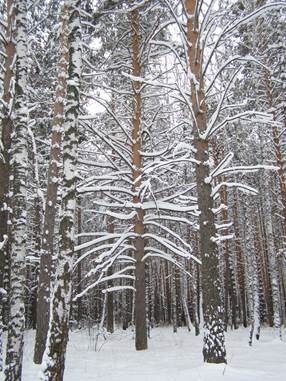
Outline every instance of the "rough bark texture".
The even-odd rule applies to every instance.
[[[59,255],[57,261],[55,282],[52,299],[51,308],[51,316],[47,341],[47,346],[44,355],[41,379],[47,381],[62,381],[64,372],[66,349],[68,340],[70,309],[71,311],[72,272],[74,252],[75,228],[76,194],[76,170],[78,135],[79,91],[81,72],[81,37],[80,16],[79,12],[80,6],[80,1],[76,0],[72,0],[66,2],[70,9],[69,26],[70,30],[69,37],[69,66],[67,86],[67,95],[66,118],[64,126],[64,130],[65,134],[63,142],[63,189],[60,228],[60,242]]]
[[[26,31],[26,2],[18,0],[14,2],[15,12],[15,33],[14,35],[16,48],[15,79],[15,89],[13,115],[13,120],[14,130],[11,147],[11,169],[12,179],[11,183],[12,193],[11,201],[12,215],[11,240],[11,264],[9,301],[10,305],[10,319],[8,329],[8,336],[6,362],[5,377],[5,381],[16,381],[21,380],[23,349],[23,337],[25,325],[24,297],[25,277],[26,235],[26,198],[27,190],[26,186],[28,158],[27,143],[27,126],[28,120],[25,89],[26,89],[27,66],[26,55],[27,50]]]
[[[202,139],[200,134],[204,132],[207,126],[207,120],[203,78],[202,73],[202,67],[203,53],[200,48],[199,23],[197,12],[198,1],[194,0],[186,0],[185,3],[186,10],[189,15],[187,22],[188,55],[189,61],[189,70],[192,75],[191,84],[192,101],[194,129],[194,144],[197,151],[196,158],[200,163],[196,167],[196,177],[198,200],[198,205],[200,212],[200,246],[202,266],[201,265],[202,277],[203,309],[205,329],[203,351],[204,361],[211,363],[219,363],[226,362],[226,354],[224,342],[223,306],[221,294],[221,285],[219,271],[219,257],[218,248],[213,239],[216,235],[215,218],[213,211],[212,185],[205,180],[209,178],[210,169],[209,166],[209,143],[208,139]]]
[[[9,209],[9,183],[10,161],[11,136],[13,125],[11,114],[11,107],[13,99],[13,88],[12,83],[14,66],[13,68],[13,62],[15,58],[15,42],[13,38],[13,34],[15,18],[14,0],[7,0],[6,4],[7,10],[7,27],[6,32],[5,55],[3,85],[3,95],[2,99],[3,103],[2,113],[3,115],[0,126],[2,147],[0,147],[0,288],[4,288],[8,292],[9,284],[9,274],[7,270],[9,267],[9,248],[10,246],[8,237],[9,233],[8,229]],[[1,309],[0,314],[2,315],[1,310],[3,313],[3,317],[4,323],[7,323],[5,316],[4,309],[6,309],[4,304]],[[2,319],[0,315],[0,325]]]
[[[144,238],[142,237],[144,233],[144,226],[143,222],[144,216],[144,211],[140,208],[136,208],[137,212],[134,222],[134,232],[138,235],[134,240],[136,265],[135,272],[135,286],[136,290],[135,305],[136,350],[142,350],[147,349],[147,335],[146,312],[146,296],[145,264],[142,260],[144,253]],[[140,89],[140,82],[134,80],[133,85],[134,93],[133,105],[134,115],[133,120],[132,143],[133,175],[133,190],[135,194],[133,200],[134,204],[140,204],[141,200],[138,194],[140,188],[141,180],[137,179],[141,176],[142,166],[142,158],[140,153],[142,145],[141,128],[141,111],[142,103]],[[133,10],[131,15],[132,31],[132,54],[133,76],[141,76],[140,41],[140,26],[139,11],[137,10]]]
[[[57,204],[57,197],[61,163],[61,148],[62,132],[64,120],[64,102],[66,94],[66,79],[68,68],[68,7],[66,4],[63,9],[62,24],[60,43],[60,54],[58,72],[58,82],[56,90],[54,109],[54,114],[51,141],[50,158],[48,172],[47,194],[46,199],[42,245],[41,249],[40,268],[38,286],[37,319],[37,325],[34,356],[34,361],[37,365],[41,363],[45,347],[49,321],[50,291],[51,272],[52,262],[54,229]]]

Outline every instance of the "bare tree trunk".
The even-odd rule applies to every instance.
[[[135,287],[136,291],[135,300],[135,310],[136,350],[142,350],[147,349],[147,335],[146,312],[146,291],[145,268],[145,262],[141,261],[144,255],[144,247],[145,245],[143,236],[144,232],[144,210],[141,208],[136,208],[137,212],[134,222],[134,231],[137,235],[134,242],[136,263],[135,268]],[[134,193],[133,204],[140,204],[141,200],[139,195],[139,191],[141,183],[140,179],[142,171],[142,159],[140,151],[142,147],[141,124],[141,111],[142,104],[140,88],[140,82],[134,80],[133,84],[134,88],[133,103],[134,116],[133,119],[132,144],[133,172],[133,189]],[[136,8],[131,14],[132,34],[132,57],[133,75],[140,77],[141,73],[140,40],[140,27],[139,12]]]
[[[239,226],[239,218],[237,208],[237,198],[234,190],[233,197],[233,219],[235,230],[235,248],[236,252],[237,272],[238,286],[239,284],[240,315],[242,315],[242,321],[245,328],[247,327],[247,319],[246,296],[245,273],[245,267],[246,265],[245,260],[241,246],[241,236]]]
[[[80,245],[82,244],[82,240],[80,235],[82,232],[82,210],[81,199],[82,198],[78,197],[77,218],[77,228],[78,240],[77,244]],[[81,283],[82,279],[82,265],[81,260],[77,265],[77,294],[79,295],[82,291],[82,287]],[[83,309],[82,303],[82,299],[78,297],[77,302],[77,322],[80,323],[83,317],[83,312],[82,307]],[[78,258],[80,258],[82,253],[81,254],[81,250],[79,250],[77,254]]]
[[[229,244],[227,240],[223,243],[223,250],[225,265],[225,308],[228,312],[225,313],[225,321],[226,329],[229,322],[229,315],[231,315],[231,325],[234,329],[238,328],[236,320],[237,294],[236,296],[235,278],[232,263],[231,254],[229,248]],[[227,192],[224,188],[220,193],[221,201],[224,205],[228,205],[228,201]],[[228,213],[227,209],[223,209],[222,214],[222,223],[228,223]],[[224,234],[228,235],[229,233],[228,229],[224,230]],[[222,181],[226,181],[223,178]]]
[[[44,355],[42,374],[41,379],[47,381],[62,381],[65,367],[65,359],[69,330],[69,321],[71,306],[72,280],[72,273],[74,253],[75,233],[76,191],[76,175],[78,132],[79,96],[79,89],[81,73],[81,37],[80,14],[80,0],[73,0],[66,3],[70,8],[69,26],[70,30],[69,39],[69,70],[67,90],[66,118],[64,126],[65,133],[63,143],[63,190],[60,225],[60,246],[56,269],[56,275],[51,307],[52,308],[46,349]]]
[[[13,86],[12,81],[14,74],[14,62],[16,51],[15,42],[13,38],[15,17],[15,13],[14,0],[6,0],[6,7],[7,9],[5,55],[3,85],[3,99],[2,97],[3,107],[2,112],[3,116],[1,120],[0,129],[0,135],[2,143],[2,146],[0,150],[0,288],[5,289],[8,293],[9,285],[9,272],[10,266],[9,262],[10,252],[10,246],[8,222],[9,216],[9,206],[10,202],[9,197],[9,185],[10,163],[11,136],[13,128],[13,122],[11,116],[13,96]],[[0,309],[0,324],[1,326],[2,316],[4,324],[8,324],[8,319],[4,317],[7,313],[6,303],[2,299],[2,305]]]
[[[108,291],[107,296],[107,331],[111,333],[115,332],[114,331],[114,312],[113,293]],[[110,219],[107,224],[108,224],[107,229],[110,234],[114,233],[114,225],[113,220],[111,217]],[[108,269],[107,276],[111,276],[113,271],[111,265]],[[108,280],[108,287],[112,287],[112,281]],[[109,243],[112,243],[112,239],[111,242]]]
[[[176,333],[177,333],[178,324],[177,307],[176,288],[176,281],[175,277],[176,275],[175,270],[173,266],[170,266],[171,280],[171,302],[172,318],[173,332]]]
[[[52,266],[52,261],[54,237],[54,228],[57,205],[57,197],[59,180],[61,163],[61,148],[62,132],[64,120],[64,102],[66,94],[66,79],[68,68],[68,7],[66,4],[63,9],[60,43],[60,59],[58,67],[58,82],[56,90],[54,109],[54,113],[48,174],[47,192],[44,219],[43,235],[41,251],[38,287],[37,320],[37,325],[34,356],[34,362],[40,365],[45,348],[49,322],[50,296],[50,289]]]
[[[21,381],[23,350],[23,337],[25,325],[25,312],[24,299],[25,277],[25,266],[27,225],[26,218],[26,203],[27,189],[26,185],[28,160],[27,139],[28,129],[27,131],[28,117],[26,92],[27,68],[26,54],[27,50],[26,29],[26,2],[19,0],[14,1],[15,13],[15,32],[16,56],[15,79],[14,114],[14,121],[13,119],[14,130],[11,147],[11,171],[13,178],[11,186],[13,193],[11,199],[12,217],[11,240],[11,291],[9,296],[10,310],[10,320],[9,324],[5,376],[5,381]]]
[[[203,309],[205,329],[203,352],[204,361],[211,363],[221,363],[226,362],[226,354],[224,342],[223,306],[221,294],[221,285],[219,271],[219,256],[217,244],[212,240],[216,236],[215,217],[213,211],[212,185],[205,180],[209,178],[210,171],[209,162],[210,155],[209,152],[209,143],[208,139],[201,139],[200,134],[204,132],[207,126],[207,119],[202,68],[203,53],[200,46],[199,23],[197,12],[198,1],[194,0],[185,0],[185,6],[188,15],[193,15],[187,19],[187,30],[189,69],[192,74],[191,85],[193,115],[194,121],[194,145],[196,149],[196,158],[199,163],[196,167],[196,179],[198,200],[198,204],[200,212],[200,246],[202,266],[202,277]]]
[[[244,213],[244,225],[245,227],[243,241],[243,247],[245,255],[247,266],[246,270],[247,272],[247,282],[248,304],[248,308],[251,325],[250,330],[249,344],[251,347],[253,340],[253,334],[255,334],[257,339],[259,339],[260,329],[260,316],[259,293],[259,286],[258,271],[254,231],[253,233],[252,227],[255,226],[254,221],[250,213],[250,207],[249,202],[246,197],[245,204]]]

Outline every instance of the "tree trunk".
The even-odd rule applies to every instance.
[[[202,65],[203,53],[200,46],[199,23],[197,12],[198,1],[194,0],[185,0],[186,11],[189,16],[187,22],[188,55],[190,72],[192,73],[191,86],[194,129],[194,145],[196,149],[196,158],[199,162],[196,167],[196,178],[198,201],[198,205],[200,212],[200,246],[202,266],[202,277],[203,309],[205,329],[203,352],[204,361],[211,363],[222,363],[226,362],[226,354],[224,342],[223,307],[221,292],[221,285],[219,271],[219,256],[217,244],[212,240],[216,236],[215,217],[213,211],[212,185],[205,180],[209,178],[210,171],[209,162],[210,157],[209,152],[209,143],[208,139],[201,139],[200,134],[204,132],[207,126],[207,119],[202,70]]]
[[[14,0],[7,0],[6,4],[7,10],[7,21],[5,50],[5,54],[3,86],[3,96],[2,100],[4,105],[2,111],[3,116],[1,120],[0,128],[2,145],[3,145],[0,154],[0,288],[5,289],[8,293],[9,285],[9,272],[10,266],[9,262],[10,250],[10,244],[8,224],[9,214],[9,184],[11,136],[13,128],[13,122],[11,116],[11,107],[13,99],[13,87],[12,83],[14,66],[13,64],[15,57],[16,50],[15,43],[13,36],[15,17],[15,13]],[[3,317],[4,324],[8,324],[8,318],[4,318],[7,314],[6,303],[2,299],[2,305],[0,309],[0,326]]]
[[[80,4],[80,0],[75,0],[65,3],[69,5],[69,25],[70,29],[69,40],[69,64],[67,92],[66,118],[64,126],[65,133],[63,143],[63,190],[60,225],[60,246],[56,269],[56,275],[51,307],[52,308],[49,329],[47,345],[44,355],[44,366],[42,372],[42,380],[49,381],[62,381],[64,372],[66,349],[68,340],[70,311],[71,307],[72,279],[73,259],[74,255],[76,198],[76,171],[78,136],[79,90],[81,71],[81,45]]]
[[[82,198],[78,197],[77,202],[78,202],[77,211],[77,229],[78,239],[77,243],[79,247],[82,243],[82,240],[80,235],[82,232],[82,208],[81,199]],[[82,287],[81,283],[82,279],[82,262],[77,263],[77,294],[79,295],[82,291]],[[83,308],[82,299],[78,297],[77,302],[77,321],[80,325],[80,323],[83,318]],[[78,260],[80,258],[82,254],[81,250],[80,249],[77,253]]]
[[[260,327],[260,315],[259,292],[259,283],[258,274],[257,259],[255,245],[255,237],[252,228],[255,224],[254,223],[253,217],[250,213],[250,207],[249,200],[245,197],[244,205],[245,205],[243,213],[244,217],[244,224],[245,228],[244,230],[243,245],[247,266],[246,268],[247,276],[248,309],[251,323],[250,331],[249,344],[251,347],[253,340],[253,334],[255,333],[257,339],[259,339]]]
[[[173,332],[176,333],[177,333],[178,323],[177,305],[176,290],[176,274],[175,270],[173,266],[170,267],[171,277],[171,300],[172,318]]]
[[[144,210],[141,208],[136,208],[137,214],[134,220],[134,231],[137,235],[134,242],[135,250],[135,258],[136,262],[135,269],[135,287],[136,291],[135,304],[135,312],[136,350],[142,350],[147,349],[147,335],[146,312],[146,291],[145,268],[145,262],[141,261],[144,255],[144,249],[145,245],[143,236],[144,232]],[[133,171],[133,189],[134,193],[133,204],[140,204],[141,200],[139,195],[139,191],[141,183],[140,177],[142,172],[142,159],[140,151],[142,146],[141,125],[141,109],[142,105],[140,87],[140,82],[134,80],[133,85],[134,89],[133,102],[134,117],[133,118],[132,145]],[[139,77],[141,73],[140,40],[140,27],[139,12],[136,8],[131,14],[132,32],[132,57],[133,75]]]
[[[15,12],[15,39],[16,49],[15,84],[14,109],[14,121],[13,119],[14,130],[11,147],[11,171],[13,178],[11,185],[13,192],[11,199],[12,216],[11,239],[11,270],[10,286],[11,291],[9,296],[10,310],[10,319],[8,331],[8,337],[5,376],[6,381],[21,381],[23,349],[23,337],[25,325],[25,313],[24,298],[25,276],[26,236],[27,234],[26,223],[26,203],[27,189],[26,185],[28,160],[27,139],[28,132],[27,127],[28,119],[26,90],[27,70],[27,65],[26,54],[27,50],[26,29],[26,2],[18,0],[14,2]]]
[[[64,101],[66,94],[66,79],[68,68],[68,7],[66,4],[63,9],[61,34],[60,41],[60,59],[58,67],[58,82],[56,90],[54,109],[54,113],[48,174],[47,192],[44,219],[43,235],[40,262],[40,268],[38,286],[37,321],[37,325],[34,355],[34,361],[37,365],[41,363],[43,354],[45,349],[47,333],[48,332],[50,307],[50,288],[51,280],[54,230],[57,202],[57,198],[59,179],[59,173],[61,165],[61,149],[62,131],[64,120]]]
[[[107,330],[110,334],[114,332],[114,312],[113,293],[108,291],[107,296]],[[114,233],[114,225],[113,220],[111,217],[110,219],[107,224],[108,224],[107,229],[110,234]],[[107,276],[111,276],[113,271],[112,266],[110,266],[107,272]],[[112,287],[112,280],[108,280],[108,287]],[[110,240],[111,245],[112,244],[112,240]],[[124,291],[127,292],[127,291],[128,290]]]
[[[237,208],[237,199],[235,191],[233,193],[233,219],[235,230],[235,248],[236,252],[237,272],[237,276],[239,288],[240,302],[240,314],[242,318],[243,325],[246,329],[247,325],[247,318],[246,297],[245,274],[245,260],[242,249],[241,244],[241,236],[239,226],[239,218]]]

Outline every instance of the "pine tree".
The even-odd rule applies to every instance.
[[[188,17],[187,27],[188,54],[190,73],[192,73],[191,85],[192,103],[194,123],[194,146],[196,150],[196,159],[199,163],[196,167],[196,177],[198,200],[198,204],[200,212],[200,246],[202,266],[202,279],[203,307],[205,330],[203,353],[204,357],[204,361],[214,363],[226,362],[226,355],[224,343],[223,306],[221,291],[221,284],[219,272],[219,256],[217,244],[214,240],[216,236],[215,217],[213,210],[214,206],[211,184],[206,181],[210,175],[210,169],[209,165],[210,157],[210,149],[208,139],[201,138],[207,129],[207,115],[202,67],[204,58],[204,53],[201,49],[199,29],[199,1],[186,0],[185,5]]]

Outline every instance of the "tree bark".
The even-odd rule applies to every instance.
[[[141,261],[144,255],[144,247],[145,245],[143,236],[144,232],[144,210],[140,207],[136,208],[137,214],[134,220],[134,231],[137,235],[134,242],[135,250],[135,287],[136,291],[135,304],[135,312],[136,350],[142,350],[147,349],[147,334],[146,311],[146,291],[145,268],[145,262]],[[134,193],[133,202],[135,205],[141,203],[139,192],[141,183],[142,165],[142,159],[140,151],[142,147],[141,124],[142,104],[140,88],[140,82],[134,80],[133,85],[134,92],[133,95],[133,107],[134,115],[133,120],[132,143],[133,175],[133,189]],[[140,40],[140,21],[138,8],[131,13],[132,41],[132,59],[133,75],[140,77],[141,73]]]
[[[4,73],[3,84],[3,95],[2,100],[4,105],[2,111],[3,116],[1,120],[0,128],[2,145],[0,152],[0,288],[4,288],[8,293],[9,285],[9,270],[10,266],[9,262],[10,250],[9,227],[8,223],[9,217],[9,206],[10,202],[9,197],[9,185],[10,163],[11,136],[13,128],[13,121],[11,116],[14,88],[13,90],[12,80],[14,76],[14,62],[16,51],[15,42],[13,38],[15,18],[15,13],[14,0],[6,0],[7,14],[7,21],[5,51]],[[8,320],[5,315],[7,315],[6,306],[3,299],[0,311],[0,326],[2,319],[2,313],[4,325],[8,323]]]
[[[37,321],[37,325],[34,355],[34,362],[40,365],[45,348],[49,322],[50,304],[50,290],[52,266],[52,261],[54,237],[54,229],[57,204],[57,197],[59,180],[61,163],[61,148],[62,132],[64,120],[64,105],[66,94],[66,79],[68,68],[68,7],[66,4],[63,9],[60,43],[60,58],[58,68],[58,82],[55,97],[53,124],[51,142],[50,156],[48,172],[47,194],[46,198],[44,220],[43,235],[40,262],[40,268],[38,284]]]
[[[212,185],[205,180],[209,178],[210,171],[209,162],[210,157],[209,150],[209,143],[208,139],[202,139],[201,135],[205,130],[207,126],[207,119],[202,68],[203,52],[200,47],[199,22],[197,13],[198,1],[194,0],[185,0],[185,7],[188,15],[187,24],[188,55],[189,63],[189,69],[192,75],[191,86],[194,129],[194,145],[196,149],[196,159],[199,163],[196,167],[196,178],[198,201],[198,205],[200,212],[199,224],[200,226],[200,246],[202,266],[202,279],[203,309],[205,329],[203,352],[204,361],[211,363],[222,363],[226,362],[226,354],[224,342],[223,307],[221,292],[221,283],[219,273],[219,256],[217,244],[213,240],[216,236],[215,217],[213,211]]]
[[[14,5],[15,15],[15,34],[14,34],[16,49],[15,83],[13,133],[11,148],[11,171],[12,177],[11,186],[13,193],[11,199],[12,216],[11,239],[11,248],[10,293],[9,297],[10,309],[10,320],[8,330],[8,336],[6,362],[5,377],[5,381],[21,381],[23,350],[23,339],[25,324],[24,290],[25,286],[25,267],[27,224],[26,218],[27,174],[28,159],[27,140],[28,129],[27,131],[28,116],[26,91],[27,73],[27,63],[26,54],[27,50],[26,29],[26,3],[20,0],[16,0],[12,6]]]
[[[57,261],[55,282],[51,306],[51,315],[46,349],[44,355],[44,365],[42,371],[41,379],[47,381],[62,381],[65,367],[65,359],[69,330],[69,321],[71,306],[72,280],[72,274],[74,253],[75,233],[76,191],[76,171],[78,135],[79,93],[79,89],[81,74],[81,49],[80,0],[74,0],[65,2],[69,7],[69,13],[70,15],[68,24],[70,29],[69,38],[69,66],[67,86],[67,92],[66,119],[64,124],[63,157],[63,189],[61,213],[60,228],[60,242],[59,255]]]

